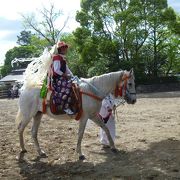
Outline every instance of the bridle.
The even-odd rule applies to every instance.
[[[115,97],[119,97],[117,96],[123,97],[127,95],[128,94],[132,95],[136,95],[136,92],[130,92],[128,88],[127,87],[127,83],[128,81],[131,77],[131,75],[123,74],[122,79],[121,77],[120,83],[119,81],[116,85],[115,91],[114,95],[115,93]]]

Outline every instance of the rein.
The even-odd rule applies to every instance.
[[[79,91],[81,104],[82,104],[82,97],[83,94],[91,97],[99,101],[102,101],[103,99],[101,97],[97,96],[92,93],[87,92],[83,91],[79,90],[81,91]],[[78,112],[75,118],[75,120],[79,120],[81,117],[83,112],[82,105],[81,106],[80,111]]]
[[[92,93],[87,92],[83,91],[80,91],[80,93],[91,97],[99,101],[102,101],[103,99],[101,97],[97,96]]]
[[[124,94],[127,95],[124,93],[128,92],[126,93],[133,95],[137,93],[133,92],[130,92],[127,88],[127,83],[128,79],[132,76],[130,76],[126,74],[124,74],[122,78],[118,84],[116,84],[115,93],[114,92],[115,96],[115,97],[119,97],[117,96],[123,97]]]
[[[129,76],[126,74],[125,73],[122,77],[122,78],[118,84],[116,84],[115,91],[115,97],[119,97],[118,96],[122,97],[124,93],[124,92],[128,91],[128,93],[133,94],[129,92],[127,88],[127,82],[130,77],[131,76]],[[80,90],[81,95],[83,94],[91,97],[99,101],[102,101],[103,99],[103,98],[96,95],[92,93],[81,91]],[[97,87],[95,87],[91,84],[89,82],[88,84],[92,86],[92,87],[96,89],[95,90],[99,92],[96,88]],[[117,85],[120,84],[120,87]],[[84,81],[85,82],[87,83],[88,82]]]
[[[124,73],[121,77],[122,77],[119,82],[118,84],[117,82],[114,92],[114,96],[116,97],[120,96],[121,97],[126,96],[126,93],[132,94],[136,94],[134,93],[130,93],[128,89],[127,88],[127,83],[129,79],[130,77],[131,79],[131,76]],[[101,94],[97,88],[95,87],[90,83],[83,80],[84,82],[88,84],[93,88],[95,92],[98,92],[98,96],[93,93],[89,92],[86,92],[81,90],[79,91],[81,103],[82,103],[82,95],[86,95],[93,98],[98,101],[102,101],[103,99],[103,97],[100,97],[100,93]],[[75,119],[78,120],[79,120],[83,112],[82,106],[80,110],[80,111]],[[124,104],[123,102],[122,104]]]

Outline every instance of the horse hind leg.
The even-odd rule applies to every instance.
[[[43,150],[42,151],[39,145],[38,138],[37,138],[39,126],[41,121],[42,116],[42,112],[37,112],[35,116],[33,118],[33,122],[31,131],[32,137],[34,141],[36,150],[37,150],[38,154],[42,157],[47,157],[47,156]]]
[[[31,118],[25,118],[25,117],[19,109],[17,116],[16,117],[16,123],[18,124],[18,128],[17,126],[18,130],[19,138],[21,150],[21,153],[25,153],[28,151],[25,149],[24,142],[24,138],[23,136],[24,130],[28,123],[30,122]]]

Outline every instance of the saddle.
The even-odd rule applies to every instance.
[[[81,116],[82,112],[82,95],[81,95],[79,86],[73,82],[71,91],[70,95],[71,99],[71,103],[69,105],[70,109],[74,112],[75,118],[77,120],[79,120]],[[58,106],[56,106],[53,102],[53,94],[52,90],[49,96],[50,97],[46,97],[47,99],[45,100],[49,103],[45,104],[48,105],[50,108],[52,114],[57,115],[61,115],[66,113]]]

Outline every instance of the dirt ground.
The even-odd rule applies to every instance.
[[[17,131],[15,125],[15,118],[17,111],[17,99],[14,100],[2,99],[0,101],[0,180],[19,180],[23,179],[32,180],[41,180],[74,179],[80,180],[83,179],[120,179],[124,180],[145,179],[152,180],[156,179],[169,180],[180,179],[180,92],[172,92],[168,93],[162,93],[139,95],[137,103],[133,105],[126,104],[118,107],[118,116],[116,121],[117,137],[115,142],[116,146],[119,151],[115,154],[109,149],[103,150],[100,144],[98,134],[100,129],[95,125],[89,122],[84,136],[82,146],[82,150],[86,157],[85,162],[79,161],[75,152],[77,137],[78,122],[74,120],[54,120],[44,115],[39,131],[39,142],[49,157],[39,159],[33,143],[30,130],[32,124],[29,124],[25,134],[26,148],[28,151],[20,162],[17,158],[20,151]]]

